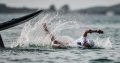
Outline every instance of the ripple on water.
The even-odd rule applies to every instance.
[[[26,62],[31,62],[31,59],[26,58],[18,59],[13,58],[15,59],[10,59],[9,57],[8,61],[17,62],[21,61]]]
[[[90,60],[90,63],[113,63],[114,61],[114,60],[106,58],[97,58],[99,59],[94,59]]]

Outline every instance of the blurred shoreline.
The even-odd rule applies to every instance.
[[[59,12],[61,14],[74,13],[87,14],[97,14],[110,15],[120,15],[120,4],[118,4],[111,6],[107,7],[103,6],[101,7],[93,7],[85,9],[80,9],[71,11],[70,7],[67,5],[62,6],[60,9],[55,9],[57,8],[53,5],[52,5],[47,9],[42,9],[40,10],[44,10],[45,13]],[[15,13],[29,13],[39,10],[39,8],[29,8],[25,7],[21,8],[10,7],[4,4],[0,4],[0,10],[1,8],[0,13],[1,14],[6,14],[10,13],[8,14]]]

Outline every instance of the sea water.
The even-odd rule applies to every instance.
[[[72,62],[81,63],[107,63],[119,62],[120,56],[119,54],[120,52],[119,50],[120,46],[119,40],[120,36],[120,29],[119,31],[120,25],[119,27],[120,20],[119,15],[115,16],[97,15],[84,15],[76,13],[61,14],[57,13],[43,13],[41,14],[35,18],[24,24],[19,25],[15,27],[11,28],[7,30],[1,31],[1,33],[6,49],[0,49],[0,54],[1,52],[0,58],[0,62],[3,63],[31,63],[74,63]],[[75,40],[81,37],[81,34],[87,29],[100,29],[104,31],[104,34],[98,34],[96,33],[88,34],[88,39],[93,39],[95,42],[95,47],[92,49],[85,49],[76,47],[73,43]],[[64,42],[64,44],[71,43],[71,45],[65,49],[53,49],[51,46],[50,35],[45,33],[44,29],[43,28],[42,23],[46,23],[47,26],[51,33],[52,34],[54,35],[57,40]],[[0,22],[4,22],[9,20],[13,18],[15,18],[26,15],[27,14],[0,14]]]

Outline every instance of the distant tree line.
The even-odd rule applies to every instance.
[[[72,13],[70,12],[74,13],[75,12],[83,14],[105,14],[110,11],[114,13],[115,14],[120,14],[120,4],[119,4],[117,5],[116,5],[108,7],[95,7],[84,9],[82,9],[71,11],[69,6],[67,5],[62,6],[61,8],[57,10],[55,6],[53,5],[52,5],[47,9],[41,9],[44,10],[44,12],[53,12],[66,13]],[[17,8],[9,7],[4,4],[0,4],[0,13],[21,13],[32,12],[37,10],[39,9],[33,9],[27,8],[23,7],[25,8]]]

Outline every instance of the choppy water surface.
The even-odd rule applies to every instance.
[[[1,31],[1,34],[6,47],[5,49],[0,49],[0,63],[43,63],[74,63],[72,62],[79,63],[114,63],[112,62],[119,63],[120,61],[120,48],[120,42],[120,25],[120,16],[115,16],[97,15],[89,15],[73,14],[66,14],[52,13],[46,14],[42,13],[37,17],[26,23],[9,29],[7,30]],[[90,49],[86,49],[78,48],[74,46],[70,46],[65,49],[54,49],[50,47],[50,39],[48,35],[43,31],[42,24],[40,24],[44,22],[46,22],[50,31],[55,35],[58,40],[70,42],[75,40],[79,38],[84,30],[89,29],[102,29],[104,32],[104,34],[98,34],[92,33],[94,34],[88,34],[88,38],[91,39],[93,39],[96,43],[96,48]],[[4,22],[10,20],[10,19],[22,16],[27,14],[0,14],[0,22]]]

